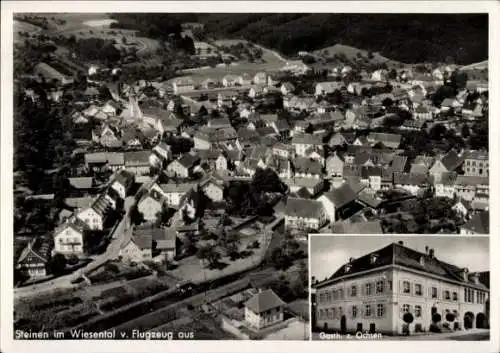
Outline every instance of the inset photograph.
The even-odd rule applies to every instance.
[[[311,295],[312,340],[489,340],[489,241],[488,237],[426,236],[333,236],[318,235],[310,237]]]

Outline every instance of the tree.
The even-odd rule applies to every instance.
[[[204,261],[204,260],[208,261],[209,267],[213,267],[217,264],[221,257],[221,253],[217,252],[214,246],[208,244],[204,246],[203,246],[198,249],[197,256],[200,260]]]
[[[470,129],[468,125],[466,124],[465,123],[462,127],[461,132],[461,136],[465,139],[467,139],[470,135]]]
[[[382,101],[382,105],[385,107],[391,107],[394,103],[392,99],[388,97],[386,98]]]
[[[286,188],[285,186],[278,176],[272,169],[268,168],[264,169],[258,168],[252,179],[251,186],[258,192],[276,192],[281,193],[285,192]]]
[[[406,330],[406,334],[409,335],[410,333],[409,325],[412,323],[413,323],[414,319],[413,314],[409,312],[408,312],[403,315],[403,320],[408,326],[408,328]]]
[[[47,269],[46,267],[47,272],[55,276],[58,276],[63,274],[66,268],[67,262],[66,257],[60,253],[56,253],[53,257],[50,258],[46,265]]]

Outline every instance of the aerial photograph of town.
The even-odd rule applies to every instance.
[[[178,13],[15,13],[13,20],[13,115],[14,339],[311,340],[309,234],[380,234],[389,246],[391,234],[448,234],[478,237],[489,234],[488,14]]]

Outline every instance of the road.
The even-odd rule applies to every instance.
[[[64,276],[58,277],[49,281],[30,286],[15,288],[14,293],[15,298],[17,298],[34,295],[38,295],[42,292],[53,291],[57,289],[71,288],[76,286],[70,282],[77,280],[84,274],[88,274],[108,261],[114,259],[118,258],[120,250],[130,239],[132,230],[130,226],[130,221],[129,214],[131,207],[135,201],[135,196],[128,196],[124,202],[125,214],[110,235],[111,240],[105,252],[95,257],[92,262],[72,273]],[[139,187],[138,193],[152,184],[153,180]]]

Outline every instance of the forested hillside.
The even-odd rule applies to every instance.
[[[296,54],[300,50],[310,51],[336,44],[343,44],[378,53],[391,59],[408,63],[414,63],[428,61],[443,62],[447,59],[459,64],[465,64],[488,59],[488,16],[484,14],[324,14],[158,14],[116,14],[112,16],[129,28],[135,28],[154,37],[164,36],[180,30],[180,24],[184,22],[199,22],[205,25],[205,35],[209,37],[222,38],[243,38],[276,49],[286,55]]]

